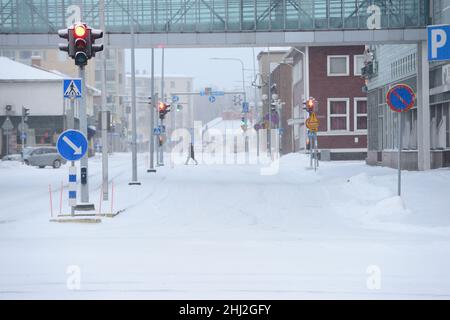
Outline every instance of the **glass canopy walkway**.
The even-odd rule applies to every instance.
[[[370,30],[368,23],[373,19],[378,19],[377,29],[404,29],[425,27],[427,23],[429,0],[424,0],[134,0],[134,10],[135,32],[140,33],[203,33],[297,31],[342,30]],[[0,0],[0,34],[52,34],[79,19],[95,27],[99,27],[99,0]],[[129,33],[131,20],[131,0],[105,0],[105,9],[106,31],[111,34]]]

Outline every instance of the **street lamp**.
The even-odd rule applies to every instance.
[[[213,57],[209,59],[212,60],[223,60],[234,61],[238,61],[241,63],[242,71],[242,86],[244,97],[244,102],[248,101],[247,100],[246,98],[245,85],[244,64],[242,60],[238,58],[227,58],[217,57]]]

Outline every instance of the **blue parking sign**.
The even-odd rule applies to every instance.
[[[436,25],[427,27],[428,37],[428,61],[450,60],[450,25]]]

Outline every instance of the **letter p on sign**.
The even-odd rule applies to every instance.
[[[435,26],[427,26],[428,32],[428,61],[446,60],[450,60],[450,25],[439,25]]]

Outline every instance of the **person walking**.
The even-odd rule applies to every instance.
[[[186,159],[185,165],[188,165],[190,159],[192,159],[195,163],[195,165],[198,165],[198,161],[195,158],[194,150],[194,146],[192,142],[190,144],[190,152],[188,154],[187,161]]]

